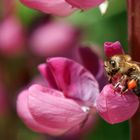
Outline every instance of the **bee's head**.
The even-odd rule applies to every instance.
[[[110,59],[104,62],[105,69],[108,75],[112,76],[116,74],[119,70],[119,66],[118,63],[119,65],[118,61],[112,60],[114,59]]]
[[[115,55],[113,56],[106,61],[104,63],[105,69],[108,75],[112,76],[116,74],[116,73],[120,71],[120,73],[123,73],[125,69],[124,69],[126,62],[130,61],[131,59],[132,58],[128,55]]]

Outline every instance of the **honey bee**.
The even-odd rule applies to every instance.
[[[121,90],[121,94],[127,92],[125,91],[131,90],[138,96],[140,96],[140,63],[138,62],[132,61],[132,59],[129,55],[125,54],[120,54],[122,55],[115,55],[108,59],[104,62],[105,70],[107,74],[109,82],[112,83],[115,88],[120,87],[118,86],[123,86],[123,88]],[[115,81],[114,79],[116,75],[120,75],[119,80],[117,80]]]

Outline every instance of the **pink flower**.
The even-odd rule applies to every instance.
[[[48,23],[43,25],[34,31],[30,39],[30,43],[31,49],[36,55],[47,57],[48,56],[57,56],[61,55],[65,56],[71,52],[72,52],[76,45],[79,40],[80,36],[79,31],[72,26],[71,26],[68,24],[60,22],[50,22]]]
[[[59,16],[66,16],[70,14],[77,9],[74,8],[64,0],[20,0],[22,3],[31,8],[36,9],[49,14],[53,14]]]
[[[98,6],[100,4],[105,1],[103,0],[83,0],[85,1],[81,0],[50,0],[52,1],[48,0],[20,0],[22,3],[31,8],[39,10],[43,12],[55,15],[62,16],[66,16],[70,14],[76,10],[78,9],[76,8],[85,9],[86,9]]]
[[[89,123],[89,119],[91,124],[94,119],[94,115],[91,118],[91,114],[95,113],[94,104],[96,97],[99,93],[99,89],[98,84],[94,77],[85,69],[79,64],[69,59],[59,57],[55,58],[48,59],[46,64],[40,64],[39,68],[43,76],[46,78],[48,85],[44,86],[40,85],[33,85],[19,94],[17,101],[17,110],[19,115],[23,120],[28,127],[37,132],[45,133],[58,136],[66,133],[69,134],[80,133]]]
[[[120,85],[118,89],[116,89],[114,88],[112,84],[109,84],[105,86],[99,95],[96,99],[96,108],[101,117],[109,123],[113,124],[121,122],[129,119],[134,115],[137,110],[139,105],[139,101],[137,96],[131,91],[127,91],[126,93],[122,94],[121,94],[119,90],[121,87]],[[121,45],[118,41],[114,43],[106,42],[104,48],[105,46],[105,52],[108,58],[109,57],[110,57],[117,54],[123,54],[124,52],[122,48],[121,49]],[[118,81],[121,77],[122,75],[119,73],[117,73],[113,78],[113,83]]]
[[[107,85],[107,77],[105,75],[103,65],[103,61],[97,53],[92,49],[88,46],[83,46],[79,45],[81,46],[69,46],[71,48],[68,48],[68,50],[64,48],[64,50],[62,47],[62,51],[60,48],[60,51],[58,50],[59,51],[51,50],[55,52],[52,56],[54,56],[54,54],[57,56],[64,56],[72,59],[83,65],[86,69],[90,71],[96,79],[98,81],[100,89],[101,90],[106,83]],[[95,49],[99,46],[91,46]],[[52,55],[51,54],[51,53],[47,55],[46,56]],[[46,53],[44,52],[46,51],[42,52],[42,53]],[[57,45],[60,47],[62,46]],[[68,47],[68,46],[66,46],[64,47]]]
[[[117,42],[105,42],[104,45],[104,51],[107,57],[110,57],[116,54],[123,54],[124,52],[121,45],[119,41],[115,41]]]
[[[5,55],[9,55],[9,56],[17,54],[20,52],[21,52],[23,45],[23,35],[24,37],[22,27],[20,23],[15,17],[11,16],[10,16],[5,19],[5,20],[0,23],[0,52]]]
[[[130,92],[125,93],[124,95],[119,95],[121,94],[116,91],[115,91],[112,85],[110,84],[104,87],[102,91],[99,95],[96,100],[96,108],[101,117],[109,123],[113,124],[117,123],[122,122],[129,119],[134,115],[137,110],[139,105],[139,101],[137,96],[134,94]]]
[[[87,9],[95,7],[99,5],[105,1],[103,0],[66,0],[66,1],[75,7],[82,9]]]

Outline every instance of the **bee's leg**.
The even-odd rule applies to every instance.
[[[124,85],[123,84],[127,79],[127,75],[123,75],[120,80],[116,83],[114,87],[115,89],[119,87],[120,85]]]
[[[114,87],[115,89],[119,87],[121,84],[124,78],[124,76],[122,76],[120,80],[116,83]]]
[[[128,91],[128,87],[126,83],[125,85],[121,91],[121,93],[122,95],[126,93]]]
[[[108,76],[108,82],[111,83],[112,83],[112,78],[109,74]]]
[[[112,83],[112,79],[113,78],[109,77],[108,82],[111,83]]]
[[[121,83],[120,81],[116,83],[114,87],[115,89],[118,88]]]

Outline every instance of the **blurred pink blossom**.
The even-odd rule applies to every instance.
[[[106,0],[65,0],[72,5],[74,7],[82,9],[87,9],[95,7],[99,5],[105,1]]]
[[[97,6],[103,2],[105,1],[103,0],[83,0],[85,1],[81,0],[50,0],[52,1],[48,0],[20,0],[22,3],[31,8],[39,10],[43,12],[59,16],[66,16],[70,14],[76,10],[78,10],[77,8],[81,9],[85,9],[92,8]]]
[[[79,40],[80,37],[79,30],[78,30],[72,26],[68,24],[60,22],[56,22],[52,21],[42,26],[35,30],[31,36],[30,40],[30,44],[32,52],[33,52],[37,55],[46,57],[50,56],[54,56],[67,55],[71,52],[72,52],[76,45]]]
[[[0,53],[5,55],[9,55],[9,56],[17,54],[21,52],[23,48],[22,49],[23,45],[23,37],[24,37],[21,23],[14,17],[12,16],[8,16],[10,17],[5,18],[5,20],[3,20],[0,24]]]
[[[102,118],[108,122],[112,124],[121,122],[129,119],[134,115],[137,110],[139,105],[139,101],[137,96],[131,91],[129,91],[121,95],[120,91],[115,89],[112,84],[109,84],[105,86],[99,95],[96,100],[96,108]],[[109,57],[110,57],[116,54],[123,54],[124,52],[121,46],[120,42],[116,41],[118,42],[106,42],[104,46],[106,56]],[[113,77],[114,81],[112,82],[118,81],[118,79],[120,79],[122,75],[121,75],[118,73]]]
[[[28,127],[37,132],[45,133],[56,136],[68,133],[69,135],[81,132],[83,129],[88,127],[92,122],[95,118],[95,112],[94,105],[96,97],[99,93],[99,89],[98,84],[94,77],[84,68],[79,64],[69,59],[64,58],[60,57],[55,57],[57,58],[52,58],[48,59],[46,64],[39,65],[39,69],[42,74],[46,79],[48,84],[44,86],[38,84],[30,86],[29,88],[21,92],[18,97],[17,102],[17,111],[19,115],[23,120]]]
[[[122,122],[129,119],[134,115],[137,110],[139,105],[139,101],[137,96],[129,91],[129,92],[126,93],[122,95],[116,91],[114,89],[112,85],[110,84],[104,87],[102,91],[99,95],[96,100],[96,108],[101,117],[109,123],[113,124],[117,123]]]

